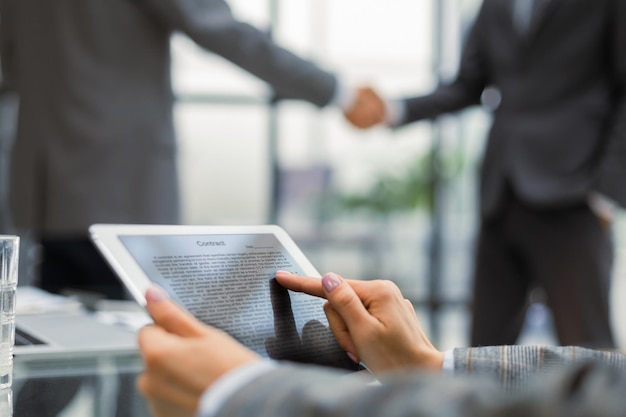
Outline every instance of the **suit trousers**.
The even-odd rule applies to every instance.
[[[524,203],[509,189],[504,203],[495,217],[482,220],[477,241],[473,288],[471,346],[490,345],[510,345],[516,343],[523,325],[531,291],[542,287],[547,297],[547,305],[553,313],[556,330],[560,344],[602,348],[614,348],[614,341],[610,321],[610,287],[613,252],[611,231],[601,225],[599,219],[584,202],[572,207],[555,209],[535,208]]]

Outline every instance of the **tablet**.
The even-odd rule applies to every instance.
[[[354,370],[359,369],[340,348],[329,329],[323,310],[324,299],[288,291],[275,281],[275,271],[282,270],[305,276],[321,277],[318,272],[284,230],[277,225],[237,226],[150,225],[95,224],[90,227],[91,239],[137,302],[145,306],[145,291],[153,284],[157,284],[167,292],[171,298],[203,322],[223,330],[252,350],[266,357],[318,364]]]

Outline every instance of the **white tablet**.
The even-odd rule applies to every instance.
[[[265,357],[326,365],[350,369],[358,369],[340,349],[330,331],[323,310],[324,300],[301,293],[288,292],[274,280],[276,271],[282,270],[301,275],[320,277],[320,275],[284,230],[276,225],[243,226],[143,225],[97,224],[90,227],[90,237],[134,298],[145,307],[145,292],[154,282],[161,287],[178,303],[200,320],[225,331],[249,348]]]

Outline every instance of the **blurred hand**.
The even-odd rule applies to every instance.
[[[390,281],[366,281],[346,280],[333,273],[326,274],[322,279],[293,275],[286,272],[278,272],[275,278],[284,288],[328,299],[324,307],[331,329],[339,343],[356,361],[362,361],[374,372],[382,372],[410,368],[423,368],[441,371],[443,362],[443,354],[432,345],[423,332],[411,303],[405,299],[397,286]]]
[[[351,108],[346,110],[344,114],[347,120],[354,126],[361,129],[369,128],[384,122],[386,118],[386,114],[384,102],[378,94],[370,87],[362,87],[357,90],[355,100]]]
[[[152,287],[146,292],[147,308],[156,324],[143,328],[139,334],[139,346],[145,365],[145,371],[138,379],[137,384],[139,389],[148,400],[152,413],[158,417],[192,417],[196,415],[201,397],[204,391],[223,375],[240,366],[260,359],[260,357],[223,332],[203,324],[170,300],[160,288]]]

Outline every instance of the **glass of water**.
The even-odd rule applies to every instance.
[[[15,299],[18,277],[19,237],[10,235],[0,235],[0,390],[10,388],[12,384],[13,362],[13,348],[15,340]]]

